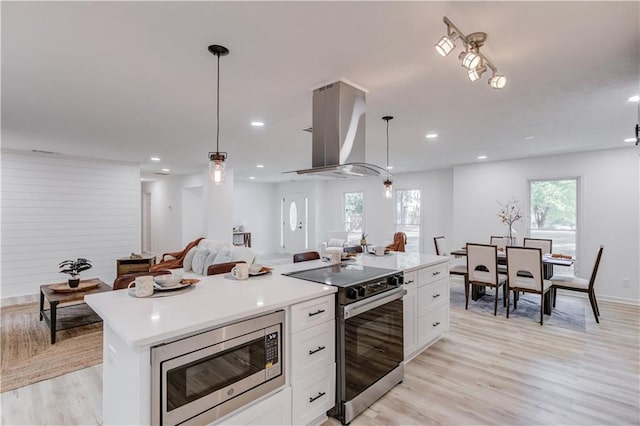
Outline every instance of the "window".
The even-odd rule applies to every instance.
[[[344,194],[344,228],[348,233],[348,241],[351,242],[359,243],[364,229],[363,222],[363,199],[364,197],[362,192],[349,192]]]
[[[420,224],[421,220],[420,211],[420,206],[421,190],[396,190],[396,232],[404,232],[407,236],[406,252],[420,252]]]
[[[568,254],[576,257],[577,225],[577,204],[578,178],[569,178],[567,179],[541,180],[530,181],[530,237],[536,238],[552,239],[552,252],[557,253]],[[565,274],[568,272],[566,267],[556,267],[561,269],[556,272]]]

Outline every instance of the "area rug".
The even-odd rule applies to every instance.
[[[551,315],[544,315],[544,326],[560,327],[586,333],[586,325],[585,314],[586,304],[584,300],[573,297],[563,296],[559,294]],[[540,295],[526,293],[520,295],[517,310],[513,309],[512,294],[510,302],[510,316],[508,320],[517,320],[539,323],[540,315]],[[487,293],[477,300],[469,299],[469,310],[479,311],[493,315],[494,307],[494,290],[487,287]],[[450,300],[451,305],[464,309],[465,303],[464,287],[460,285],[451,285]],[[506,318],[506,309],[503,305],[502,290],[498,302],[498,311],[497,315]]]
[[[4,307],[0,310],[0,393],[102,363],[102,323],[98,323],[57,331],[55,344],[50,344],[50,330],[44,321],[39,321],[39,303],[31,303]],[[86,305],[79,305],[57,310],[60,322],[69,321],[70,317],[78,315],[81,309],[86,310]]]

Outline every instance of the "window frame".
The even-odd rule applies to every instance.
[[[357,190],[353,191],[344,191],[342,194],[342,214],[341,216],[342,228],[347,234],[347,242],[355,241],[359,242],[361,238],[361,233],[366,232],[365,221],[365,194],[364,190]],[[361,230],[362,231],[358,232],[357,238],[353,237],[356,233],[347,229],[347,223],[353,223],[346,221],[347,194],[361,194],[362,199]]]
[[[394,205],[393,209],[394,221],[394,232],[404,232],[404,230],[400,231],[398,230],[398,226],[408,226],[404,223],[400,224],[399,222],[398,215],[398,200],[400,200],[399,193],[401,192],[414,191],[418,191],[419,195],[419,213],[420,215],[418,223],[418,234],[417,249],[417,253],[421,253],[423,244],[423,216],[422,211],[423,191],[421,187],[415,187],[411,188],[396,188],[394,191]],[[409,236],[407,239],[409,240]]]

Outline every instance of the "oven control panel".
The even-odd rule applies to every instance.
[[[345,288],[341,288],[338,295],[340,304],[345,305],[392,289],[401,285],[402,281],[402,273],[392,275],[368,282],[353,285]]]

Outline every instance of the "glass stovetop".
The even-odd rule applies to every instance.
[[[292,277],[314,282],[340,287],[347,287],[390,275],[398,271],[391,269],[382,268],[352,264],[337,264],[323,267],[284,274]]]

